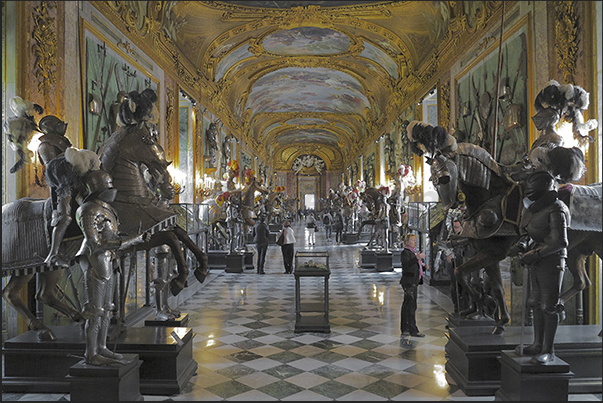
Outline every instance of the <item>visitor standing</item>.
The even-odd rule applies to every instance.
[[[284,238],[283,244],[281,246],[281,252],[282,252],[285,270],[285,274],[291,274],[293,270],[294,245],[295,241],[294,231],[291,227],[291,223],[288,219],[283,222],[283,228],[279,236],[282,234]]]
[[[342,213],[341,210],[337,210],[334,215],[334,221],[333,228],[335,231],[335,240],[338,244],[342,243],[342,239],[343,231],[345,225],[345,221]]]
[[[408,334],[414,337],[424,337],[425,335],[420,332],[416,324],[417,294],[418,290],[418,286],[422,281],[423,272],[421,259],[425,259],[425,253],[417,251],[417,236],[414,234],[407,235],[401,255],[402,276],[400,282],[404,291],[404,297],[401,309],[401,315],[400,330],[403,335]]]
[[[316,220],[313,213],[309,213],[307,216],[306,221],[306,230],[308,233],[308,245],[314,246],[315,244],[315,234],[318,230]]]
[[[325,230],[325,236],[327,241],[331,241],[331,238],[333,226],[333,218],[328,209],[327,209],[323,216],[323,223]]]
[[[258,219],[253,228],[253,239],[257,249],[258,254],[257,265],[257,274],[265,274],[264,268],[265,264],[265,259],[268,247],[269,241],[269,228],[265,221],[265,217],[262,213],[258,218]]]

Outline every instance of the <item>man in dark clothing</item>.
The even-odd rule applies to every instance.
[[[265,261],[265,257],[267,252],[269,241],[269,228],[265,221],[265,215],[260,215],[258,219],[253,228],[253,233],[254,243],[256,243],[257,250],[258,252],[257,271],[258,274],[265,274],[264,269]]]
[[[342,212],[341,214],[341,210],[337,210],[335,213],[333,227],[336,233],[335,237],[335,241],[339,244],[342,243],[342,238],[343,230],[345,225],[345,221]]]

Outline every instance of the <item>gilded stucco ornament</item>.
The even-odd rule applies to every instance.
[[[450,82],[449,80],[444,83],[438,88],[438,94],[440,97],[440,104],[438,107],[438,115],[439,121],[441,126],[449,129],[450,123]]]
[[[55,19],[50,16],[50,10],[56,9],[56,2],[46,2],[42,1],[39,6],[34,8],[34,12],[32,15],[34,22],[34,27],[32,35],[35,41],[32,47],[33,52],[36,58],[36,67],[35,74],[38,79],[38,88],[44,95],[44,100],[46,105],[51,105],[50,98],[51,86],[56,83],[56,68],[57,36],[56,32]]]
[[[563,78],[565,82],[572,82],[574,79],[578,48],[577,34],[578,26],[578,20],[574,6],[573,1],[557,1],[554,6],[556,23],[555,26],[555,44],[554,48],[557,56],[558,68],[563,72]]]

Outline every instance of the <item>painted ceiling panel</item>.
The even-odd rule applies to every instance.
[[[266,75],[259,79],[254,86],[249,98],[249,106],[255,114],[265,112],[307,112],[311,111],[341,113],[363,113],[364,108],[370,108],[369,102],[365,95],[359,82],[349,75],[339,71],[325,68],[300,68],[294,67],[281,69]]]
[[[331,145],[337,145],[338,141],[338,137],[334,134],[326,130],[313,128],[315,129],[302,129],[288,130],[279,135],[277,139],[278,139],[279,144],[283,145],[297,143],[309,143],[313,142],[323,143]]]
[[[365,41],[364,45],[364,49],[360,55],[369,59],[380,65],[393,77],[397,79],[398,77],[397,69],[397,65],[384,51],[373,45]]]
[[[341,53],[347,51],[350,45],[350,40],[346,35],[328,28],[308,27],[299,27],[291,29],[277,31],[269,35],[263,40],[262,45],[266,51],[283,55],[323,55]]]
[[[232,51],[226,56],[222,60],[219,64],[216,70],[216,74],[215,81],[219,81],[223,76],[232,66],[240,61],[254,56],[249,50],[249,44],[245,44]]]

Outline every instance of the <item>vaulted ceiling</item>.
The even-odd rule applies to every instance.
[[[307,154],[316,155],[325,161],[327,170],[341,170],[353,162],[368,144],[392,128],[403,109],[437,83],[437,69],[453,60],[455,49],[486,23],[502,2],[383,1],[150,1],[146,2],[106,2],[113,11],[121,9],[122,19],[128,3],[137,3],[138,10],[162,34],[153,36],[161,48],[167,49],[180,77],[230,131],[276,170],[289,170],[297,157]]]

